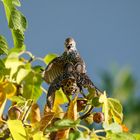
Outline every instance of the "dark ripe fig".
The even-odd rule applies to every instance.
[[[93,117],[93,121],[97,123],[100,123],[104,121],[104,114],[102,112],[98,112],[94,114]]]
[[[87,104],[87,100],[83,99],[78,99],[77,102],[77,111],[79,112],[83,110],[86,106]]]
[[[19,119],[20,119],[21,114],[22,112],[20,108],[17,106],[15,105],[11,107],[10,108],[8,111],[8,118],[12,120]]]

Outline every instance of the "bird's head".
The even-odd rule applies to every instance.
[[[67,52],[71,52],[76,50],[76,43],[73,38],[67,38],[65,41],[64,45],[66,53]]]

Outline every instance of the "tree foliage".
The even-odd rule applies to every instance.
[[[139,111],[140,102],[139,95],[136,94],[140,91],[138,91],[138,83],[136,78],[132,73],[129,66],[124,66],[124,67],[118,70],[117,69],[115,65],[115,70],[113,69],[109,70],[111,71],[106,71],[104,70],[101,75],[102,78],[103,88],[106,89],[110,97],[116,98],[120,100],[124,110],[123,112],[125,117],[124,122],[129,128],[132,132],[139,132],[140,130],[139,123],[140,125],[140,118],[139,120],[140,110]],[[109,83],[111,84],[108,84]]]
[[[27,21],[24,15],[16,8],[22,5],[19,0],[2,0],[1,2],[4,7],[9,28],[11,31],[14,46],[10,50],[10,48],[4,36],[0,35],[0,102],[0,139],[15,140],[21,140],[32,139],[36,140],[57,139],[67,139],[71,140],[80,139],[91,139],[95,140],[106,139],[116,140],[121,139],[128,139],[132,140],[139,139],[140,135],[130,133],[127,127],[123,123],[123,111],[121,103],[116,99],[108,98],[106,92],[99,97],[95,97],[90,93],[93,93],[89,91],[84,98],[81,98],[77,95],[71,97],[71,101],[67,107],[60,106],[69,102],[61,89],[56,92],[56,96],[54,106],[52,111],[44,104],[44,110],[45,111],[41,112],[37,102],[41,95],[45,93],[47,94],[47,90],[42,86],[43,81],[42,74],[42,69],[44,69],[41,65],[37,65],[33,66],[32,63],[33,61],[40,60],[47,64],[58,55],[54,54],[48,54],[43,58],[39,58],[35,56],[30,52],[27,51],[24,42],[24,33],[27,27]],[[7,112],[8,118],[5,118],[3,114],[7,100],[11,101],[11,105]],[[94,130],[96,129],[89,129],[88,124],[94,124],[100,123],[102,125],[102,129]],[[95,108],[101,108],[102,112],[89,112],[90,107]],[[29,59],[24,57],[25,54],[29,55]]]

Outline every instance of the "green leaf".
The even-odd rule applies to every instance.
[[[24,66],[25,64],[20,60],[19,60],[18,56],[19,58],[19,54],[15,52],[13,52],[9,54],[5,62],[5,65],[7,69],[10,69],[10,79],[12,79],[14,74],[17,72],[19,66]]]
[[[12,4],[19,7],[21,6],[21,4],[19,0],[12,0]]]
[[[21,48],[15,48],[16,47],[9,49],[9,54],[15,52],[19,53],[26,50],[26,46],[25,45],[22,45],[22,47]],[[19,43],[22,43],[23,44],[23,42],[19,42]],[[18,42],[17,42],[18,43]]]
[[[107,136],[106,136],[109,140],[111,137],[111,140],[136,140],[134,136],[130,133],[117,133],[107,132]]]
[[[20,68],[18,72],[16,78],[17,76],[16,81],[19,85],[23,79],[28,75],[31,70],[31,68],[23,67],[25,68]]]
[[[7,17],[8,24],[11,30],[13,38],[14,43],[14,47],[18,48],[22,48],[24,45],[24,31],[26,30],[27,26],[27,22],[25,17],[20,11],[16,9],[16,6],[20,6],[20,4],[19,0],[2,0],[2,2],[3,2],[6,14],[6,19]]]
[[[112,98],[108,98],[108,104],[110,108],[110,113],[112,114],[114,121],[118,123],[122,123],[123,117],[122,109],[123,111],[122,106],[118,100]]]
[[[44,58],[44,61],[47,65],[55,58],[59,56],[56,54],[47,54]]]
[[[64,104],[68,102],[68,100],[66,96],[62,90],[61,88],[55,92],[55,99],[54,104],[53,111],[58,111],[58,109],[59,105]]]
[[[117,124],[119,123],[114,123],[108,124],[104,122],[103,124],[103,128],[107,131],[112,131],[113,133],[117,133],[122,132],[122,128],[121,125]]]
[[[6,39],[5,40],[4,36],[0,35],[0,55],[4,54],[8,54],[8,45]]]
[[[36,72],[33,68],[32,71],[30,71],[28,75],[22,80],[23,86],[23,97],[27,99],[32,99],[36,101],[37,101],[40,96],[41,96],[42,92],[41,86],[43,79],[42,81],[41,73],[40,75],[37,71]]]
[[[67,140],[84,140],[86,138],[83,136],[83,132],[77,131],[72,132],[74,133],[71,132],[69,136],[69,139]]]
[[[19,120],[9,120],[7,121],[8,127],[9,128],[11,133],[14,140],[26,140],[27,139],[25,130],[21,121]]]
[[[9,27],[14,30],[18,30],[22,32],[23,33],[26,29],[27,24],[26,23],[26,19],[21,12],[16,9],[12,9],[14,10],[11,10],[11,15],[9,21]]]
[[[10,98],[8,99],[12,101],[12,102],[16,102],[17,104],[21,103],[25,103],[26,101],[26,99],[21,96],[13,96]]]
[[[6,68],[4,63],[3,60],[0,59],[0,79],[4,77],[5,75],[9,75],[10,71],[7,69]]]
[[[92,100],[92,105],[95,107],[101,107],[102,104],[99,102],[99,97],[94,97]]]
[[[59,120],[54,123],[55,127],[60,128],[62,129],[67,128],[75,127],[77,123],[77,122],[67,119],[62,119],[64,120]]]
[[[110,122],[111,124],[112,120],[117,123],[121,124],[123,119],[122,106],[118,100],[112,98],[108,98],[106,97],[106,93],[104,92],[105,93],[101,95],[99,99],[99,102],[102,103],[103,103],[103,107],[102,110],[105,116],[105,122],[109,124]]]
[[[137,139],[135,140],[140,140],[140,134],[133,134],[133,136]]]
[[[15,49],[16,48],[20,49],[18,50],[21,51],[25,49],[24,40],[24,34],[22,32],[22,30],[21,32],[18,28],[17,30],[13,30],[12,32]]]
[[[88,91],[89,93],[86,98],[89,100],[93,99],[95,97],[96,93],[96,89],[94,88],[88,88]]]
[[[2,78],[5,68],[4,62],[0,59],[0,78]]]

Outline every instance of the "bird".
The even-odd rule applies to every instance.
[[[44,80],[49,84],[51,84],[53,80],[61,74],[65,72],[63,71],[69,71],[69,72],[73,71],[73,67],[77,72],[82,73],[86,73],[85,63],[82,58],[81,58],[79,53],[77,49],[76,48],[76,43],[74,39],[70,37],[66,39],[64,43],[64,52],[61,56],[57,57],[51,61],[48,65],[45,70],[44,76]]]
[[[44,79],[46,82],[46,83],[50,84],[48,91],[47,98],[47,103],[48,107],[52,109],[53,107],[54,102],[55,98],[55,91],[60,89],[61,88],[67,97],[70,103],[69,95],[80,92],[81,94],[83,90],[83,88],[94,89],[95,89],[95,94],[99,95],[98,94],[100,90],[96,87],[95,86],[87,74],[86,67],[84,60],[81,57],[76,47],[76,43],[74,39],[70,37],[66,39],[64,43],[64,52],[59,56],[53,59],[48,65],[45,70],[44,75]]]

